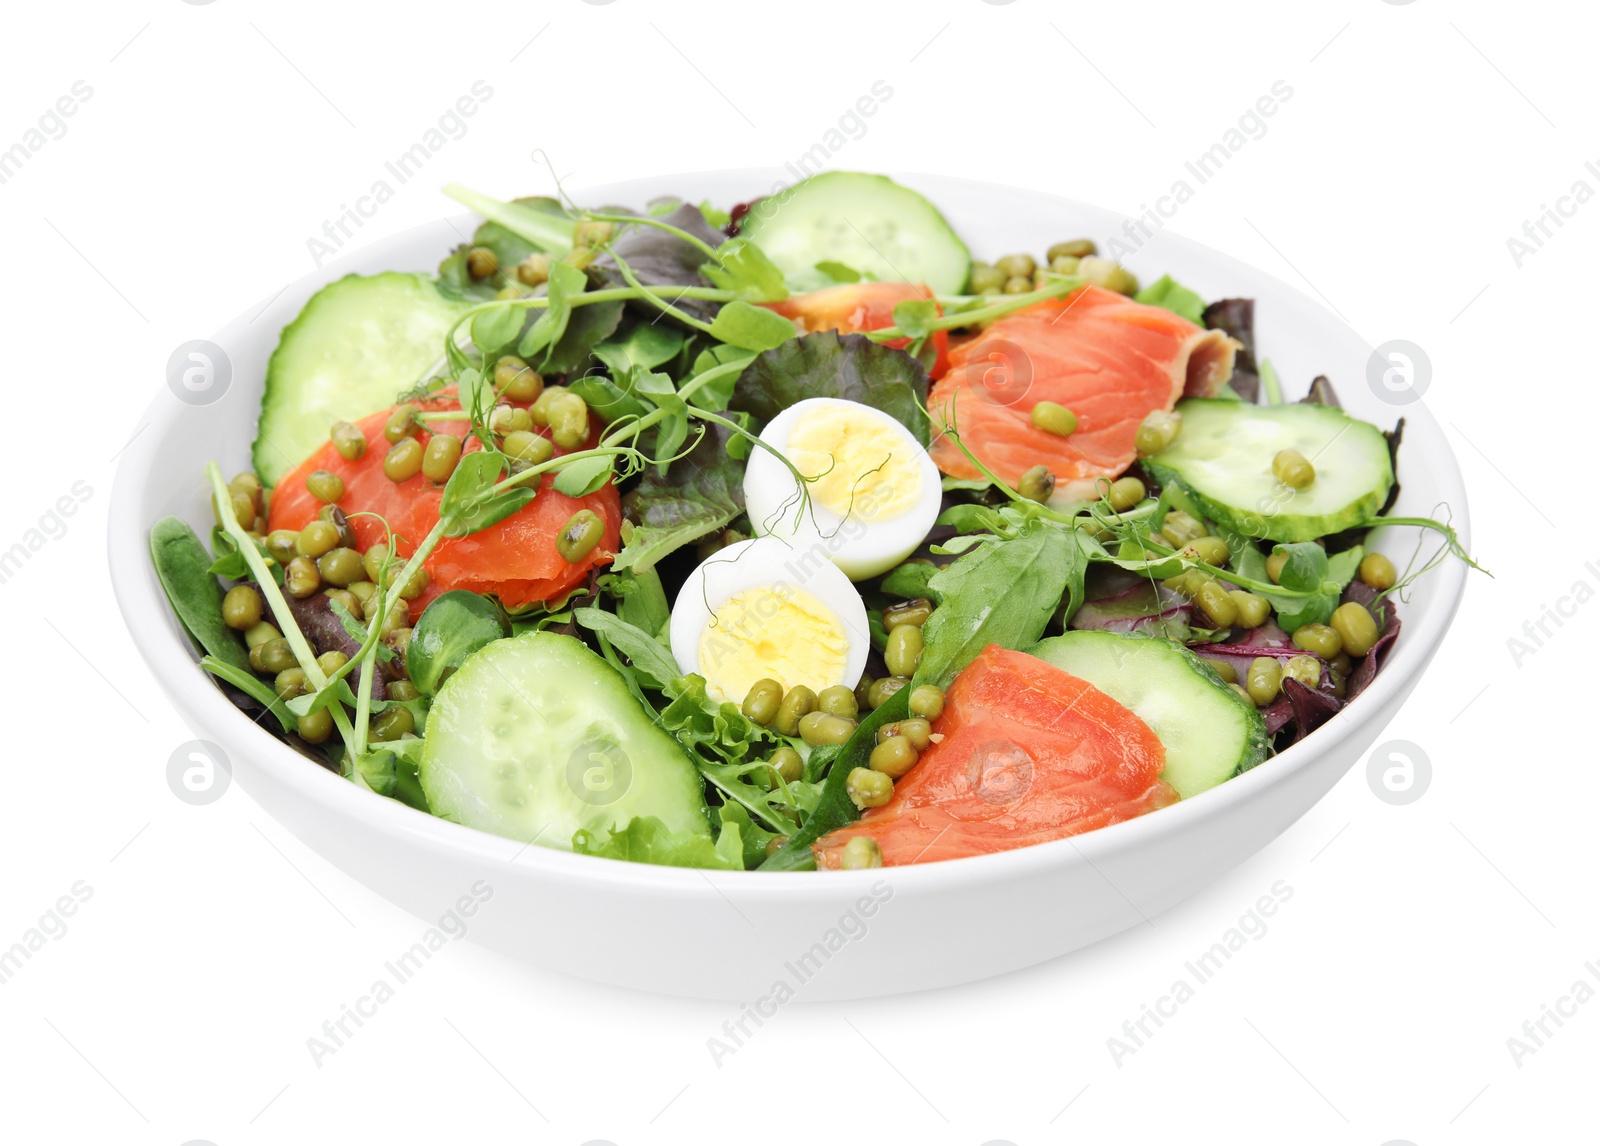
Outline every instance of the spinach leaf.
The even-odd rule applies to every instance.
[[[429,604],[414,627],[406,655],[406,668],[411,680],[425,696],[432,696],[443,682],[473,653],[493,642],[511,635],[511,627],[505,612],[498,602],[467,590],[453,590],[442,594]]]
[[[1135,295],[1135,300],[1141,303],[1161,307],[1179,315],[1198,325],[1202,324],[1205,308],[1204,300],[1196,293],[1178,283],[1169,276],[1165,276],[1148,285]]]
[[[929,443],[929,424],[925,409],[929,380],[926,372],[916,359],[902,351],[879,345],[863,335],[824,331],[798,337],[758,355],[737,379],[729,408],[750,413],[762,426],[784,409],[808,397],[828,397],[853,400],[888,413],[905,425],[923,446]]]
[[[646,471],[638,487],[628,495],[625,506],[634,531],[612,566],[614,571],[649,569],[673,551],[727,524],[743,510],[743,465],[729,456],[725,445],[733,432],[713,425],[689,453],[670,464],[664,477],[652,469]]]
[[[248,656],[240,638],[222,619],[222,589],[212,571],[213,559],[192,529],[180,519],[168,516],[157,522],[150,534],[151,555],[155,570],[175,614],[194,640],[217,661],[249,674],[250,670]]]
[[[707,835],[692,832],[674,833],[658,818],[651,816],[634,817],[624,828],[607,831],[599,829],[578,829],[572,837],[572,849],[575,853],[638,863],[708,869],[743,870],[745,846],[737,823],[725,823],[715,842]]]
[[[581,607],[573,610],[574,619],[582,626],[604,637],[629,660],[642,686],[661,690],[680,676],[681,670],[664,646],[656,637],[613,614],[597,607]]]
[[[815,861],[810,849],[812,843],[828,832],[855,821],[861,815],[846,791],[847,776],[852,769],[866,765],[876,741],[876,732],[882,725],[907,717],[910,688],[902,689],[864,718],[850,738],[833,759],[816,806],[800,830],[791,834],[788,842],[761,865],[762,871],[796,871],[814,869]]]
[[[931,683],[943,689],[988,644],[998,644],[1007,649],[1022,649],[1038,640],[1064,594],[1069,595],[1069,614],[1081,602],[1088,555],[1069,532],[1031,518],[1010,538],[994,537],[969,551],[928,580],[927,590],[938,606],[924,628],[925,649],[912,684]]]

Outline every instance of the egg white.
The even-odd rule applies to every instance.
[[[804,590],[831,609],[844,629],[847,649],[843,679],[826,683],[856,685],[865,670],[870,644],[870,631],[864,602],[843,572],[819,554],[777,538],[754,538],[724,548],[694,569],[679,592],[671,612],[669,640],[673,655],[683,672],[704,675],[699,660],[701,639],[716,613],[732,596],[758,588],[780,589],[785,586]],[[744,698],[728,697],[736,704]]]
[[[820,407],[847,407],[851,419],[883,427],[904,444],[920,476],[916,502],[908,511],[887,520],[866,519],[855,511],[846,518],[809,498],[802,509],[799,483],[785,465],[765,449],[754,447],[743,478],[746,509],[756,534],[784,538],[800,548],[819,551],[842,570],[852,582],[883,574],[905,560],[927,536],[940,512],[942,490],[939,473],[929,453],[900,421],[873,407],[843,399],[815,398],[801,401],[781,412],[762,431],[760,439],[787,457],[789,436],[799,420]]]

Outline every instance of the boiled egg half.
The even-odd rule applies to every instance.
[[[703,676],[712,699],[740,704],[756,681],[766,678],[778,681],[786,691],[799,684],[818,692],[834,685],[856,686],[864,671],[871,642],[865,604],[846,576],[823,555],[775,538],[755,538],[726,547],[700,564],[687,579],[672,608],[669,633],[672,653],[682,671]]]
[[[940,511],[941,485],[938,471],[926,448],[896,418],[873,407],[844,399],[814,398],[800,401],[773,418],[760,435],[762,441],[784,456],[805,479],[806,499],[801,496],[802,483],[776,456],[757,445],[752,451],[744,478],[745,505],[755,533],[789,540],[794,546],[824,554],[853,582],[880,575],[905,560],[926,537]]]

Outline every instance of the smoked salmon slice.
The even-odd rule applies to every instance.
[[[929,393],[929,410],[936,432],[952,422],[964,446],[1012,487],[1034,465],[1046,465],[1057,479],[1056,501],[1096,498],[1095,481],[1120,475],[1136,458],[1135,439],[1143,419],[1155,410],[1170,410],[1181,396],[1215,396],[1232,375],[1236,345],[1223,331],[1205,330],[1174,313],[1090,284],[1060,300],[1040,303],[997,320],[978,336],[950,348],[951,368]],[[939,433],[930,451],[940,470],[954,478],[976,479],[983,475],[949,437]],[[1040,430],[1029,421],[1032,408],[1039,401],[1052,401],[1076,413],[1079,427],[1067,438]]]
[[[944,712],[932,725],[941,736],[898,783],[891,802],[820,838],[812,847],[819,868],[839,868],[844,845],[854,836],[869,835],[879,843],[886,867],[993,853],[1059,839],[1132,818],[1176,802],[1179,794],[1159,778],[1165,762],[1164,747],[1151,729],[1129,709],[1085,681],[1032,656],[990,645],[951,683]]]
[[[431,578],[426,592],[410,603],[413,621],[430,600],[447,590],[462,589],[494,594],[510,610],[559,598],[582,582],[591,568],[609,562],[619,548],[621,519],[620,498],[612,483],[581,499],[570,498],[553,489],[554,474],[545,474],[535,499],[495,525],[465,537],[442,539],[424,565]],[[383,473],[383,460],[390,446],[382,431],[392,411],[386,408],[355,423],[369,443],[361,459],[344,460],[329,441],[283,478],[271,493],[267,529],[300,529],[314,519],[322,504],[306,489],[306,476],[321,468],[342,478],[346,491],[337,504],[349,517],[362,551],[385,539],[384,525],[367,513],[384,518],[397,536],[397,552],[408,556],[438,521],[443,488],[419,474],[397,484]],[[555,548],[556,535],[574,513],[585,508],[595,511],[606,527],[600,543],[581,561],[569,564]],[[417,403],[421,410],[459,409],[453,390]],[[428,422],[431,432],[465,435],[468,422]],[[482,448],[476,437],[467,439],[466,453]]]
[[[915,299],[933,300],[935,296],[929,287],[921,284],[864,281],[857,283],[843,284],[794,295],[782,301],[762,304],[796,323],[800,334],[828,330],[849,333],[879,330],[895,325],[893,310],[899,303]],[[940,330],[933,333],[928,344],[932,351],[929,373],[934,380],[942,377],[949,365],[947,332]],[[882,344],[895,349],[905,349],[912,340],[903,338],[888,341]]]

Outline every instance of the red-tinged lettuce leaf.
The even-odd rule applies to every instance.
[[[1234,298],[1220,300],[1209,305],[1201,315],[1206,328],[1221,330],[1240,344],[1235,360],[1234,372],[1229,382],[1230,388],[1247,402],[1254,403],[1259,399],[1260,383],[1255,351],[1253,324],[1253,299]]]
[[[338,650],[350,659],[355,659],[362,642],[348,629],[346,623],[334,612],[332,599],[323,594],[318,593],[306,598],[296,598],[285,594],[285,600],[301,632],[317,654]],[[374,667],[372,701],[387,700],[387,683],[397,675],[388,665],[388,651],[380,645],[380,653]],[[356,679],[353,674],[350,679],[353,685]]]
[[[1115,595],[1086,601],[1069,620],[1068,627],[1075,630],[1096,629],[1119,633],[1138,633],[1164,637],[1185,644],[1193,634],[1189,622],[1192,607],[1188,598],[1159,584],[1141,582]]]
[[[1326,722],[1343,707],[1344,703],[1325,688],[1312,689],[1291,678],[1283,683],[1283,697],[1271,707],[1286,705],[1290,709],[1292,732],[1290,743],[1295,743],[1309,735]],[[1269,731],[1275,731],[1269,718]]]
[[[705,287],[712,285],[701,272],[701,267],[708,261],[704,251],[694,244],[658,227],[635,223],[625,228],[612,242],[611,251],[597,259],[592,268],[606,281],[615,286],[627,286],[617,265],[617,257],[621,258],[642,285],[663,287],[682,286]],[[698,238],[715,250],[726,237],[708,224],[698,208],[685,202],[660,220]],[[716,303],[684,299],[673,303],[677,308],[703,320],[709,320],[716,311]],[[662,313],[656,308],[640,303],[635,305],[648,308],[653,317]]]
[[[798,337],[758,355],[738,378],[728,408],[751,414],[761,427],[782,411],[805,398],[824,397],[847,399],[884,411],[905,425],[923,446],[929,443],[929,424],[925,409],[929,383],[927,372],[910,354],[878,344],[863,335],[823,331]]]
[[[613,570],[648,569],[674,551],[726,525],[744,509],[743,480],[744,464],[730,457],[726,448],[733,431],[711,425],[697,445],[686,455],[669,464],[664,476],[653,466],[647,469],[639,485],[623,499],[624,515],[633,526],[631,537],[613,564]]]
[[[1347,700],[1353,700],[1370,685],[1387,660],[1390,651],[1399,636],[1401,623],[1397,610],[1390,599],[1386,598],[1376,607],[1375,615],[1382,627],[1379,638],[1375,645],[1352,671],[1347,688]],[[1366,586],[1356,582],[1351,587],[1352,591],[1358,586],[1370,593]],[[1374,610],[1370,602],[1363,601],[1370,610]]]

